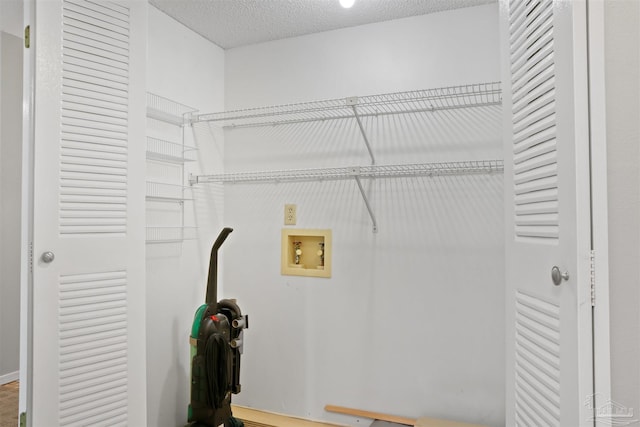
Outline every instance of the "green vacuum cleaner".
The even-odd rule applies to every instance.
[[[243,346],[243,330],[248,327],[248,316],[243,316],[235,300],[227,299],[217,300],[217,268],[218,250],[233,229],[225,227],[217,237],[211,252],[205,303],[199,307],[195,314],[190,337],[191,359],[191,400],[188,410],[188,419],[191,427],[201,426],[216,427],[223,425],[227,427],[242,427],[243,423],[232,416],[231,405],[231,395],[241,392],[240,379],[240,362]]]

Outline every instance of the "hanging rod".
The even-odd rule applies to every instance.
[[[365,117],[424,112],[500,105],[502,101],[500,82],[485,83],[392,93],[290,104],[236,110],[206,114],[194,114],[190,122],[213,122],[225,127],[237,128],[288,124],[341,119],[353,119],[357,116]],[[353,111],[351,100],[358,98],[358,108],[357,113]]]
[[[311,169],[288,170],[253,172],[241,172],[211,175],[190,175],[189,181],[191,185],[202,183],[267,183],[335,180],[354,179],[357,185],[371,219],[374,233],[378,230],[377,221],[361,182],[361,178],[387,178],[425,176],[431,177],[440,176],[466,175],[500,173],[503,171],[503,160],[480,160],[478,161],[450,162],[396,165],[380,165]]]

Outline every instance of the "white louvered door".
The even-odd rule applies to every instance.
[[[32,402],[28,419],[31,426],[146,426],[144,230],[146,1],[37,0],[35,4],[35,23],[32,27],[32,48],[36,49],[34,116],[33,289]],[[41,256],[51,252],[55,258],[46,262]]]
[[[586,22],[586,1],[504,0],[501,5],[505,126],[505,178],[507,343],[506,426],[574,427],[594,425],[588,402],[593,393],[592,321],[589,267],[590,251],[590,213]],[[558,285],[553,284],[551,272],[554,265],[570,276]]]

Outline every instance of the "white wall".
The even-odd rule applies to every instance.
[[[243,392],[234,399],[236,403],[287,414],[360,425],[368,422],[324,412],[324,404],[334,404],[414,417],[427,416],[465,420],[496,426],[504,424],[504,287],[502,175],[464,177],[383,179],[364,183],[378,220],[379,231],[376,235],[354,181],[278,184],[226,185],[224,196],[224,218],[236,230],[225,250],[225,297],[236,298],[251,320],[246,334],[242,373]],[[225,80],[227,109],[493,81],[500,80],[497,5],[489,5],[317,34],[227,50]],[[502,158],[499,109],[370,118],[364,122],[379,164]],[[368,157],[355,123],[341,121],[261,128],[228,130],[225,134],[225,171],[264,170],[368,164]],[[285,202],[298,204],[298,228],[329,228],[333,230],[333,275],[329,280],[280,275],[280,237]]]
[[[0,183],[0,361],[0,384],[18,379],[19,364],[20,274],[20,215],[21,149],[22,61],[22,40],[14,35],[0,31]]]
[[[22,18],[23,8],[23,0],[0,0],[0,30],[21,38],[23,35],[23,22]]]
[[[640,410],[640,299],[640,270],[638,262],[640,258],[640,2],[626,0],[622,1],[607,1],[605,11],[605,29],[607,134],[609,243],[610,319],[612,400],[634,411],[635,417]]]
[[[212,191],[197,189],[196,202],[185,202],[185,225],[198,226],[199,240],[191,240],[176,244],[147,244],[147,395],[148,425],[157,427],[183,425],[187,422],[187,407],[189,403],[190,367],[188,339],[195,310],[204,302],[207,266],[210,246],[223,225],[221,199]],[[224,94],[223,80],[224,66],[224,51],[202,38],[154,8],[149,7],[149,22],[147,91],[157,94],[204,111],[223,110]],[[222,143],[207,126],[196,126],[185,130],[187,144],[200,148],[198,164],[187,163],[186,171],[217,170],[221,165]],[[148,176],[174,172],[160,165],[147,162]],[[147,211],[147,219],[153,223],[161,213]],[[175,141],[172,134],[164,138]]]
[[[368,94],[373,89],[375,94],[416,89],[415,82],[424,82],[433,87],[500,80],[494,65],[498,52],[487,51],[487,47],[498,43],[498,32],[492,27],[497,23],[493,5],[361,26],[233,49],[227,51],[226,92],[228,96],[225,108],[230,109],[253,105],[257,106]]]
[[[0,383],[16,380],[19,367],[19,351],[20,257],[20,170],[21,158],[22,40],[22,2],[18,0],[1,0],[0,5],[0,182],[0,369]]]

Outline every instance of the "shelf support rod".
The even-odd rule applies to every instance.
[[[354,114],[356,120],[365,143],[367,149],[371,159],[371,164],[375,166],[375,158],[371,147],[365,130],[360,117],[357,110],[357,106],[358,98],[354,97],[355,98],[349,98],[347,102],[352,103],[352,107]]]
[[[361,183],[360,176],[358,175],[359,171],[354,173],[354,178],[356,182],[360,192],[363,198],[364,202],[372,221],[373,225],[372,229],[373,233],[377,233],[378,229],[377,225],[377,221],[369,202],[369,201]]]

